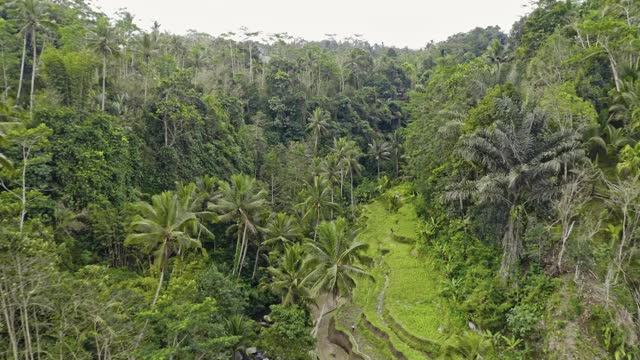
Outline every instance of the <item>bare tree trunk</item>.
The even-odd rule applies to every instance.
[[[252,281],[255,280],[255,279],[257,272],[259,258],[260,252],[260,246],[258,246],[254,263],[253,271],[252,276]]]
[[[153,308],[156,304],[162,287],[167,265],[168,259],[168,254],[165,250],[165,254],[163,254],[163,262],[161,268],[161,272],[157,289],[155,294],[154,299],[151,305]]]
[[[350,191],[351,205],[352,217],[354,214],[354,206],[355,204],[353,190],[353,171],[354,170],[350,169]]]
[[[242,270],[248,248],[246,233],[247,235],[247,226],[248,225],[244,224],[243,234],[242,247],[242,255],[239,262],[237,276],[239,280]]]
[[[33,113],[34,95],[35,79],[37,68],[37,50],[36,37],[36,33],[35,28],[32,32],[32,45],[33,53],[32,76],[31,80],[30,99],[30,118],[33,119]]]
[[[511,206],[507,228],[503,238],[503,254],[500,271],[499,272],[501,278],[505,279],[509,277],[518,258],[519,250],[517,227],[518,216],[515,204]]]
[[[18,85],[17,95],[16,98],[16,102],[18,102],[20,98],[21,94],[22,86],[24,75],[24,71],[26,59],[27,34],[25,32],[23,47],[21,62],[21,68],[20,77]]]
[[[101,110],[104,111],[105,109],[106,89],[106,56],[107,55],[103,56],[102,79],[102,95]]]
[[[567,227],[565,223],[563,223],[562,238],[561,245],[561,249],[559,253],[558,258],[557,267],[559,272],[561,271],[562,265],[563,254],[564,254],[566,247],[566,243],[573,229],[573,227],[575,223],[575,221],[574,221]]]
[[[10,316],[9,309],[9,299],[7,298],[8,290],[10,289],[5,289],[1,282],[0,285],[0,299],[2,306],[3,313],[5,320],[6,326],[10,341],[14,360],[18,360],[19,356],[18,348],[18,344],[16,338],[14,323],[12,313]]]
[[[24,237],[23,236],[24,225],[27,211],[26,204],[27,206],[26,187],[26,173],[28,164],[28,160],[30,156],[30,147],[25,147],[23,144],[23,156],[22,173],[21,186],[22,184],[21,201],[21,213],[20,217],[19,230],[20,238]]]

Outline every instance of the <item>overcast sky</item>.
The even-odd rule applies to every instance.
[[[309,40],[318,40],[326,38],[325,34],[337,34],[337,38],[360,34],[371,42],[401,47],[420,48],[431,40],[440,41],[455,33],[467,31],[477,26],[499,25],[505,33],[510,30],[512,24],[531,9],[526,6],[531,0],[328,0],[113,0],[89,0],[93,5],[111,15],[119,8],[127,8],[136,18],[139,25],[147,30],[155,19],[162,25],[161,29],[182,35],[191,29],[215,35],[230,31],[237,31],[239,27],[245,26],[254,31],[269,33],[287,32],[291,35]]]

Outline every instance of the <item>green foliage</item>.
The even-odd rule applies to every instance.
[[[310,334],[311,330],[311,320],[308,313],[303,309],[297,306],[272,305],[269,317],[272,323],[267,327],[262,329],[260,333],[261,344],[265,348],[267,355],[275,359],[285,359],[300,360],[309,359],[309,351],[313,349],[314,341]]]

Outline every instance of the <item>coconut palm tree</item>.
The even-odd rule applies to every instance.
[[[331,199],[331,193],[329,183],[324,177],[314,176],[312,181],[307,183],[306,187],[302,193],[304,199],[302,203],[297,205],[304,210],[303,220],[308,221],[312,221],[314,223],[314,241],[317,234],[317,228],[320,222],[325,219],[325,210],[336,209],[339,207]]]
[[[105,110],[106,90],[106,81],[107,61],[109,57],[117,54],[118,50],[118,38],[116,33],[110,25],[107,18],[100,18],[94,31],[91,32],[88,40],[88,44],[94,51],[98,55],[102,58],[102,91],[101,108],[103,112]]]
[[[310,241],[305,244],[305,251],[308,255],[306,261],[312,270],[309,276],[313,281],[312,294],[317,295],[321,293],[328,293],[332,298],[335,305],[339,297],[348,297],[355,286],[357,278],[371,277],[365,267],[371,260],[364,254],[368,247],[366,243],[355,241],[356,232],[349,229],[347,222],[343,217],[337,220],[330,222],[322,222],[318,227],[318,241]]]
[[[341,138],[334,138],[333,142],[334,142],[333,146],[331,150],[331,154],[337,159],[339,165],[340,177],[340,196],[342,199],[343,195],[344,180],[346,172],[343,162],[346,157],[350,147],[349,142],[345,136]]]
[[[284,213],[279,213],[275,214],[272,214],[265,228],[266,239],[262,244],[268,246],[274,251],[279,252],[287,246],[292,244],[302,237],[299,227],[294,220],[294,218]]]
[[[17,103],[21,95],[26,57],[26,49],[28,40],[30,36],[32,51],[32,67],[30,97],[30,109],[33,109],[33,101],[35,81],[35,76],[37,69],[37,36],[38,30],[55,27],[55,23],[49,19],[49,13],[50,9],[49,2],[44,0],[15,0],[10,4],[10,8],[14,9],[17,22],[19,23],[20,33],[23,37],[23,45],[20,76],[16,98]]]
[[[125,245],[129,246],[133,245],[140,246],[145,252],[153,254],[156,266],[160,269],[160,276],[158,286],[151,306],[156,304],[161,290],[169,259],[173,254],[181,254],[190,249],[201,249],[201,242],[192,237],[200,225],[197,215],[191,210],[191,200],[181,198],[174,192],[168,191],[152,197],[151,203],[143,202],[136,204],[136,208],[139,213],[130,224],[131,234],[125,239]]]
[[[305,265],[303,249],[299,244],[296,244],[286,246],[280,262],[277,267],[269,267],[267,270],[271,276],[271,280],[263,286],[269,289],[273,293],[280,296],[282,304],[287,305],[308,305],[311,301],[312,297],[310,291],[311,282],[309,277],[309,273]]]
[[[214,211],[220,214],[219,219],[222,222],[230,222],[235,221],[237,234],[238,234],[234,259],[234,265],[233,274],[239,277],[241,272],[248,247],[248,240],[247,235],[249,231],[254,235],[258,234],[257,217],[260,211],[264,209],[266,192],[257,186],[255,179],[243,174],[231,176],[231,183],[223,182],[219,194],[215,200],[209,205],[209,209]]]
[[[144,64],[144,104],[147,100],[148,88],[148,84],[150,68],[150,60],[158,51],[156,44],[152,39],[151,35],[147,33],[144,33],[140,41],[139,48],[138,52],[141,54]]]
[[[341,177],[341,170],[339,161],[337,155],[331,154],[324,158],[321,164],[319,175],[327,179],[329,187],[331,194],[331,202],[335,202],[334,199],[335,188],[339,185],[342,180]],[[333,219],[333,208],[331,211],[331,219]]]
[[[330,126],[330,114],[319,107],[314,110],[309,119],[309,122],[306,128],[308,132],[311,132],[314,139],[314,153],[317,154],[318,147],[320,136],[327,134],[329,130]]]
[[[377,174],[378,180],[380,177],[380,165],[381,161],[386,160],[390,160],[391,152],[391,147],[388,142],[374,139],[372,139],[372,142],[368,144],[369,150],[369,155],[376,160],[377,166]]]
[[[354,141],[348,141],[344,155],[340,161],[346,172],[349,175],[350,193],[352,212],[355,205],[354,190],[354,175],[359,175],[363,168],[363,166],[359,163],[359,159],[362,154],[361,150]]]
[[[503,247],[503,255],[500,273],[503,278],[508,276],[519,258],[522,248],[520,233],[522,232],[520,220],[525,208],[529,203],[547,200],[553,193],[554,185],[553,178],[568,172],[569,168],[580,163],[585,157],[584,151],[579,148],[579,134],[572,130],[565,130],[548,135],[545,118],[536,113],[525,113],[521,110],[513,113],[513,117],[508,120],[498,121],[492,129],[482,129],[461,141],[460,155],[483,172],[478,179],[464,180],[449,188],[444,198],[450,201],[461,202],[476,194],[479,201],[509,207],[508,221],[502,243]]]

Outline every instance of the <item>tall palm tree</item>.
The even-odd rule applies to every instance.
[[[376,160],[377,166],[377,174],[378,180],[380,177],[380,165],[381,161],[386,160],[390,160],[391,152],[391,147],[389,143],[385,141],[380,140],[372,139],[372,142],[368,144],[369,150],[369,155]]]
[[[330,114],[319,107],[314,110],[309,119],[309,122],[307,126],[307,131],[311,132],[314,139],[314,153],[317,154],[318,147],[320,136],[327,134],[329,130],[330,126]]]
[[[275,294],[281,296],[281,302],[285,305],[305,305],[309,304],[312,298],[310,291],[311,281],[309,277],[309,272],[305,266],[303,249],[300,245],[294,244],[285,247],[285,250],[280,262],[277,267],[271,266],[267,270],[271,276],[271,280],[263,286]]]
[[[88,40],[89,45],[94,51],[98,55],[102,58],[102,93],[101,108],[103,112],[105,110],[106,90],[106,81],[107,61],[109,57],[117,54],[118,50],[118,38],[116,33],[110,25],[107,18],[100,18],[94,31],[90,33]]]
[[[306,187],[303,191],[304,201],[298,205],[304,210],[303,220],[314,222],[314,241],[317,234],[317,227],[321,221],[325,220],[325,210],[332,209],[337,209],[338,207],[331,199],[331,193],[328,181],[322,177],[314,176],[312,181],[308,182]]]
[[[312,294],[317,295],[323,292],[331,295],[335,305],[340,296],[348,297],[356,284],[356,280],[361,277],[371,277],[365,267],[371,260],[364,254],[368,247],[366,243],[355,241],[356,232],[349,229],[347,221],[343,217],[335,221],[321,223],[318,227],[318,241],[311,241],[305,244],[308,265],[312,270],[310,277],[313,281]]]
[[[287,246],[292,244],[302,237],[299,227],[294,220],[294,218],[284,213],[272,214],[265,229],[266,238],[263,244],[270,247],[274,251],[279,252]]]
[[[503,255],[500,273],[504,279],[508,276],[519,258],[522,248],[520,233],[522,232],[520,220],[525,208],[529,203],[547,200],[552,193],[555,185],[552,178],[567,173],[571,166],[579,164],[585,157],[584,151],[579,148],[579,134],[572,130],[565,130],[548,135],[546,120],[536,113],[525,113],[521,110],[513,113],[513,117],[505,121],[498,121],[492,130],[482,129],[463,140],[460,152],[462,157],[484,172],[478,179],[465,180],[451,187],[445,195],[446,200],[461,202],[477,194],[479,201],[509,207],[508,221],[502,243],[503,247]]]
[[[55,23],[49,19],[49,10],[50,12],[49,2],[45,0],[15,0],[9,6],[15,10],[15,15],[17,20],[20,25],[20,32],[23,37],[23,45],[20,76],[16,98],[16,101],[19,101],[21,95],[26,57],[26,49],[29,36],[32,48],[32,67],[30,97],[30,108],[33,109],[33,100],[35,81],[35,76],[37,69],[37,30],[55,27]]]
[[[335,188],[340,185],[341,179],[341,170],[339,161],[337,156],[331,154],[324,158],[321,164],[319,175],[323,177],[327,180],[331,194],[331,202],[335,202],[334,197]],[[333,218],[333,208],[331,211],[331,218]]]
[[[350,191],[350,197],[351,201],[352,213],[355,205],[354,190],[354,175],[358,175],[362,171],[363,167],[359,162],[359,159],[362,154],[361,150],[354,141],[348,141],[347,144],[346,150],[343,157],[340,162],[345,169],[346,173],[350,174],[349,175]]]
[[[349,142],[345,136],[341,138],[334,138],[333,142],[334,142],[333,146],[331,150],[331,154],[337,159],[339,164],[340,178],[340,196],[342,199],[343,195],[344,179],[346,173],[344,165],[344,161],[349,151],[350,146]]]
[[[187,250],[201,247],[201,242],[192,237],[200,225],[197,215],[191,209],[190,199],[182,199],[174,192],[168,191],[152,197],[151,203],[141,202],[135,205],[140,214],[135,217],[130,226],[132,233],[124,240],[127,246],[134,245],[141,246],[144,251],[154,255],[155,264],[160,270],[160,276],[158,286],[151,306],[156,304],[163,282],[169,258],[175,254],[180,254]]]
[[[148,89],[148,83],[150,66],[149,65],[151,59],[157,52],[156,44],[149,33],[144,33],[140,41],[140,46],[139,51],[142,57],[145,66],[144,71],[144,102],[146,103],[147,99]]]
[[[256,222],[258,213],[264,208],[266,192],[257,186],[255,179],[243,174],[238,174],[231,177],[230,183],[224,182],[222,183],[220,192],[216,199],[209,205],[209,209],[215,211],[220,214],[219,219],[222,222],[228,222],[235,221],[238,234],[235,253],[233,274],[239,277],[241,272],[248,247],[248,242],[247,233],[250,232],[255,235],[259,230]]]

